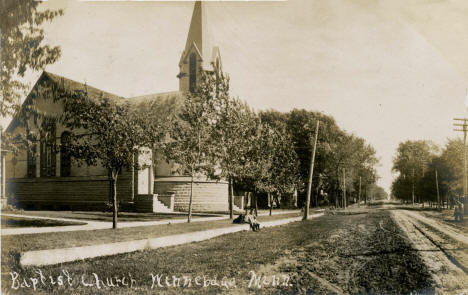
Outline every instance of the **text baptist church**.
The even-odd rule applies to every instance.
[[[64,141],[68,140],[70,132],[54,120],[45,120],[37,131],[40,136],[31,151],[24,151],[15,156],[8,155],[6,163],[7,186],[11,202],[24,207],[43,208],[64,208],[101,209],[109,200],[109,191],[110,185],[107,169],[99,166],[77,166],[69,156],[57,149]],[[223,71],[219,48],[213,45],[208,34],[205,8],[200,1],[195,2],[185,48],[179,62],[179,91],[128,98],[124,98],[72,80],[44,71],[36,83],[23,104],[34,102],[35,106],[50,113],[60,113],[63,108],[52,100],[41,97],[33,90],[43,87],[49,87],[55,83],[72,90],[86,89],[88,95],[105,95],[113,98],[135,100],[183,100],[185,92],[193,90],[197,82],[197,73],[202,69],[206,71]],[[153,154],[149,160],[153,164],[144,170],[125,169],[119,178],[118,187],[118,198],[122,205],[128,205],[140,211],[186,211],[188,207],[190,188],[190,179],[176,172],[173,163],[167,162],[161,155]],[[193,189],[193,210],[198,211],[228,211],[228,187],[226,182],[197,179]],[[6,132],[24,132],[33,126],[20,126],[17,121],[13,120]],[[241,198],[236,198],[235,204],[241,206]],[[140,156],[137,161],[145,161]]]

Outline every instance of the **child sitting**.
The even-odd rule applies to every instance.
[[[244,215],[243,214],[239,215],[236,219],[233,220],[233,223],[236,224],[249,223],[250,227],[253,231],[256,231],[260,229],[260,225],[257,220],[255,216],[251,213],[250,214]]]
[[[255,216],[253,214],[249,214],[245,216],[245,220],[248,224],[249,222],[250,228],[254,231],[256,231],[260,229],[260,225],[257,220]]]

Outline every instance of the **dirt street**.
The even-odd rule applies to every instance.
[[[45,294],[94,294],[96,289],[79,284],[82,275],[93,271],[100,278],[110,278],[120,274],[129,274],[138,284],[138,294],[147,294],[197,294],[203,293],[212,294],[468,294],[468,249],[467,232],[468,222],[454,224],[449,211],[440,211],[385,204],[343,210],[328,210],[320,217],[271,228],[263,228],[257,232],[248,231],[233,233],[196,243],[90,259],[39,268],[45,275],[55,275],[66,269],[75,283],[72,288],[60,289],[53,285],[38,286]],[[195,286],[186,288],[179,286],[154,289],[148,277],[152,273],[192,277],[227,278],[235,279],[234,287],[226,288],[218,286],[203,287]],[[37,268],[3,264],[2,286],[6,292],[15,287],[11,272],[22,278],[34,278],[37,274]],[[103,294],[132,294],[127,288],[114,287],[97,290]],[[33,289],[22,288],[24,294],[37,294]]]
[[[410,210],[391,210],[392,217],[402,229],[411,242],[412,246],[419,254],[428,268],[436,284],[436,289],[437,293],[448,294],[468,294],[468,238],[465,233],[454,227],[440,221],[434,218],[428,218],[419,212]]]

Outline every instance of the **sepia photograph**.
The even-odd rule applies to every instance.
[[[468,0],[0,0],[0,233],[1,294],[422,294],[468,295]]]

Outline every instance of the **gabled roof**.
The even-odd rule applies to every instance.
[[[119,100],[124,99],[124,97],[111,93],[101,90],[92,86],[90,86],[85,83],[78,82],[62,76],[48,72],[44,71],[40,79],[39,80],[43,77],[57,84],[58,86],[63,87],[67,90],[70,91],[82,90],[87,92],[89,97],[92,98],[103,97],[107,97],[111,99]]]
[[[183,104],[184,98],[184,93],[179,91],[160,93],[146,95],[129,98],[127,99],[121,96],[101,90],[92,86],[69,79],[59,75],[44,71],[43,72],[36,82],[28,95],[22,105],[34,103],[34,99],[37,97],[39,88],[49,84],[47,83],[52,83],[58,87],[63,88],[69,92],[78,91],[86,91],[91,99],[96,98],[105,97],[117,102],[123,102],[127,101],[136,107],[145,102],[155,101],[158,105],[165,106],[170,106],[177,110]],[[15,116],[12,120],[6,130],[8,132],[13,131],[19,124],[18,120]]]
[[[185,100],[185,93],[180,91],[175,91],[173,92],[169,92],[152,94],[129,98],[128,100],[133,107],[137,110],[142,110],[144,114],[145,114],[151,117],[148,119],[160,120],[163,118],[168,118],[178,113],[183,105]],[[151,110],[149,114],[146,111]]]
[[[85,83],[81,83],[62,76],[45,71],[43,71],[26,98],[23,102],[20,111],[25,105],[29,105],[34,104],[34,101],[40,91],[40,88],[51,83],[59,88],[61,88],[71,92],[80,90],[88,92],[88,97],[93,98],[103,97],[107,97],[112,100],[117,101],[123,100],[124,97],[100,90],[100,89],[90,86]],[[9,132],[13,131],[19,124],[18,118],[15,116],[7,127],[6,131]]]

